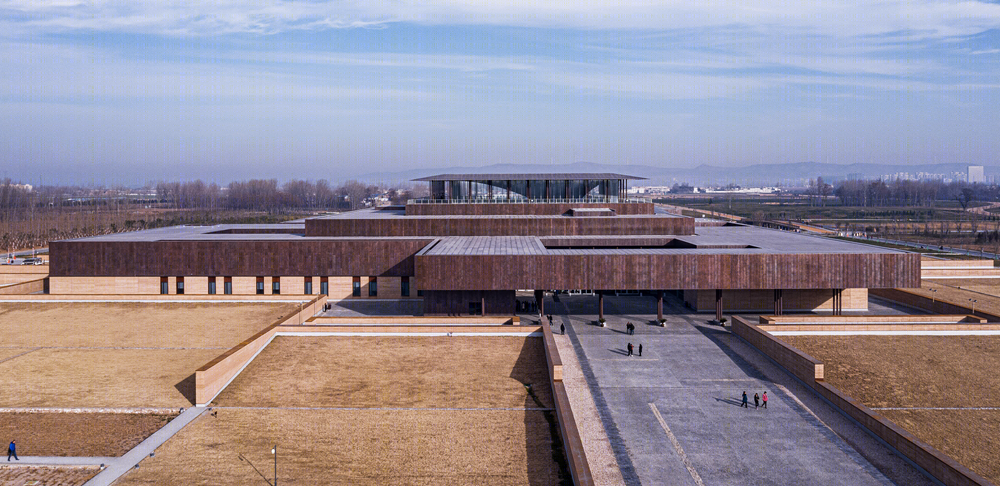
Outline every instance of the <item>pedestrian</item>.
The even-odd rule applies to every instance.
[[[628,325],[629,327],[629,334],[632,335],[634,334],[634,326],[630,321]]]
[[[553,318],[551,314],[550,313],[547,317],[548,320],[550,325],[551,326],[553,322]]]
[[[561,334],[565,335],[565,328],[564,324],[561,324],[560,327]]]
[[[748,408],[748,398],[745,390],[742,395],[742,403],[741,407]]]
[[[762,398],[763,400],[763,408],[767,409],[767,406],[768,398],[766,390],[763,394]]]
[[[641,342],[638,347],[638,356],[641,357],[642,355],[642,347],[643,349]]]
[[[16,453],[16,441],[12,440],[8,448],[8,456],[7,460],[10,461],[11,456],[13,456],[15,460],[19,460],[19,459]]]
[[[759,400],[760,398],[758,394],[756,392],[754,396],[755,405],[755,409],[759,408]]]
[[[627,346],[627,356],[632,356],[633,354],[633,345],[630,343],[628,343]]]

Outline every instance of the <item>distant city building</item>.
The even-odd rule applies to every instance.
[[[984,166],[968,166],[968,183],[985,183],[984,172]]]

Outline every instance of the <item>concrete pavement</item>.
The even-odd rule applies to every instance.
[[[587,315],[593,298],[563,297],[551,307],[555,326],[564,323],[627,485],[687,484],[696,486],[719,484],[850,484],[854,485],[933,484],[929,479],[750,346],[724,329],[704,324],[711,316],[691,314],[677,300],[668,303],[666,328],[652,325],[654,300],[648,297],[605,298],[605,310],[610,327],[604,328],[591,324],[597,315]],[[753,394],[769,392],[769,409],[753,409]],[[643,357],[627,357],[626,343],[643,344]],[[625,320],[636,323],[635,335],[624,334]],[[750,409],[740,407],[740,397],[745,389],[750,399]]]

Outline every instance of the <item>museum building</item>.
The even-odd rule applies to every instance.
[[[867,288],[920,287],[920,255],[828,238],[664,213],[651,202],[627,198],[628,182],[640,177],[609,173],[549,174],[444,174],[416,180],[429,183],[429,198],[408,201],[407,205],[371,208],[280,224],[181,226],[53,242],[50,246],[50,294],[327,294],[332,299],[421,299],[426,315],[509,315],[514,313],[515,291],[531,290],[540,302],[547,291],[593,291],[603,314],[603,295],[615,292],[643,293],[661,299],[667,291],[679,294],[694,310],[712,312],[764,311],[769,312],[867,310]]]

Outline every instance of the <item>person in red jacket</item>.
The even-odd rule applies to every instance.
[[[768,399],[767,393],[766,390],[763,394],[762,398],[763,404],[763,408],[767,409],[767,405]]]

